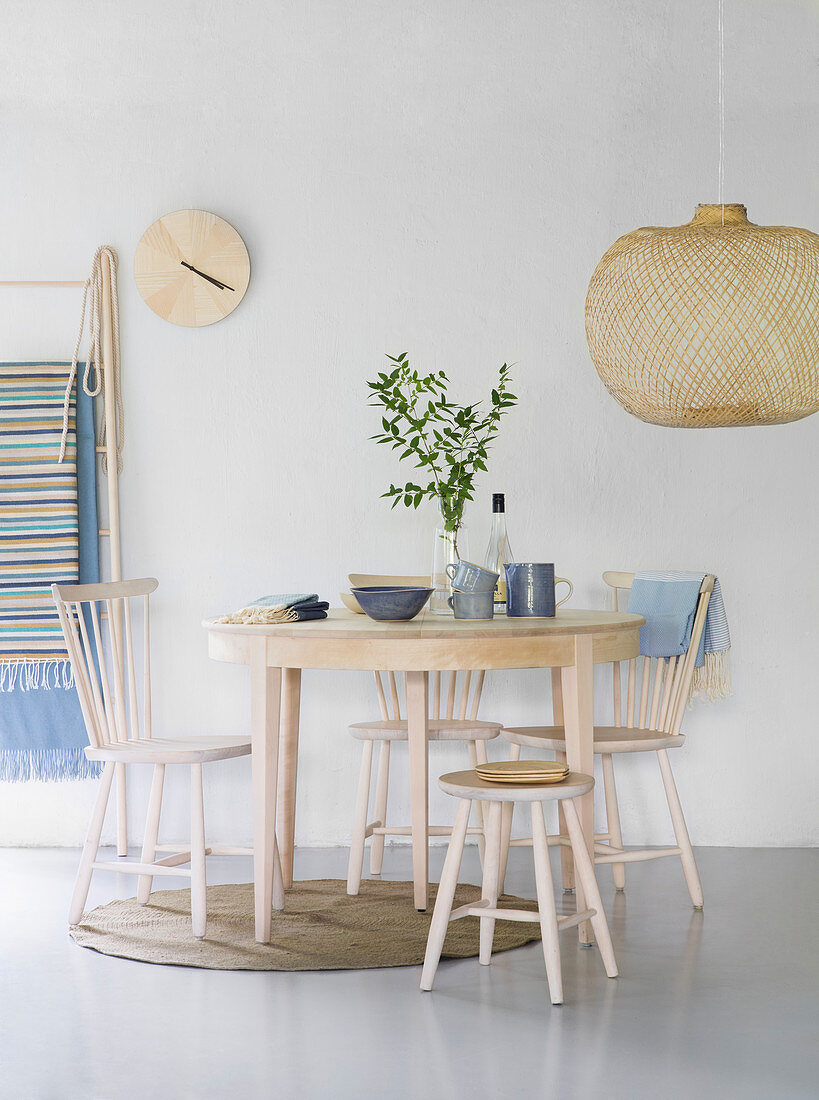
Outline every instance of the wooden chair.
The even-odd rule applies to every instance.
[[[680,857],[687,887],[695,910],[703,908],[703,893],[691,843],[667,752],[683,744],[686,738],[680,731],[690,692],[697,654],[715,578],[709,575],[702,581],[688,651],[678,657],[664,658],[638,657],[626,662],[624,691],[622,662],[613,663],[613,726],[594,726],[594,752],[601,756],[607,832],[595,835],[595,864],[611,864],[616,889],[625,889],[625,863],[675,856]],[[670,848],[624,849],[616,791],[613,761],[614,756],[640,752],[656,752],[677,845]],[[512,744],[511,757],[518,760],[522,746],[554,751],[558,759],[565,759],[565,743],[562,726],[549,727],[517,727],[502,730],[503,737]],[[608,570],[602,577],[611,588],[613,610],[620,610],[620,598],[631,589],[635,574]],[[512,818],[505,822],[502,859],[504,869]],[[561,822],[560,836],[549,838],[551,843],[567,845]],[[564,886],[570,886],[572,881],[564,876]],[[532,843],[523,839],[511,844]]]
[[[202,940],[206,931],[206,855],[252,855],[252,849],[218,845],[205,846],[202,765],[250,754],[250,737],[238,736],[200,737],[191,740],[155,738],[152,733],[150,659],[150,596],[159,584],[154,578],[90,585],[52,585],[52,591],[59,615],[90,744],[85,751],[88,759],[105,763],[70,905],[69,922],[76,925],[82,917],[93,872],[102,869],[139,876],[137,897],[141,905],[149,901],[154,876],[170,875],[190,877],[193,935]],[[153,775],[141,860],[135,863],[96,860],[116,764],[153,764]],[[157,844],[165,770],[167,764],[186,764],[191,770],[191,835],[189,845]],[[138,693],[133,602],[141,598],[143,607],[142,691]],[[282,877],[276,849],[274,856],[274,908],[283,909]],[[173,853],[156,859],[157,851]],[[190,870],[180,867],[190,862]]]
[[[386,825],[392,743],[408,740],[408,721],[402,717],[398,678],[393,672],[383,674],[374,671],[375,683],[382,718],[378,721],[357,723],[350,726],[351,735],[364,742],[349,862],[347,892],[353,896],[359,893],[366,840],[371,837],[370,870],[374,876],[381,873],[386,835],[411,835],[411,826]],[[485,673],[481,670],[476,672],[433,672],[430,676],[430,696],[429,741],[467,741],[471,765],[486,761],[486,741],[497,737],[501,728],[500,723],[477,720]],[[368,822],[373,751],[375,743],[380,745],[374,807],[374,820]],[[478,835],[480,852],[483,859],[483,816],[478,806],[478,827],[467,830]],[[451,827],[430,825],[430,836],[450,835]]]
[[[431,922],[421,980],[421,990],[431,990],[449,922],[467,916],[477,916],[480,920],[479,962],[486,965],[490,964],[496,919],[539,922],[551,1001],[555,1005],[563,1002],[562,978],[558,932],[590,919],[608,977],[616,977],[618,972],[608,927],[592,865],[582,832],[575,800],[594,788],[592,776],[572,772],[559,784],[527,786],[486,782],[473,770],[441,776],[438,784],[447,793],[461,799],[447,853]],[[502,806],[529,802],[532,830],[538,911],[499,908]],[[564,808],[569,841],[576,863],[576,868],[589,908],[563,917],[557,917],[542,801],[558,801]],[[472,801],[489,802],[486,845],[481,900],[452,909]]]

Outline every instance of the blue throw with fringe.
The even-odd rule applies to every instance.
[[[7,668],[0,699],[0,781],[80,779],[99,774],[99,765],[87,761],[84,751],[88,740],[76,692],[64,657],[64,646],[57,654],[56,640],[54,661],[21,662],[13,677]],[[16,443],[25,441],[24,430],[35,435],[38,443],[46,441],[57,459],[62,423],[62,393],[71,364],[52,363],[0,364],[0,375],[30,375],[20,383],[31,388],[22,394],[18,387],[14,399],[0,405],[0,439],[5,457],[15,458]],[[46,590],[52,581],[98,582],[99,578],[98,523],[96,503],[96,464],[93,401],[79,385],[76,400],[76,473],[71,462],[56,468],[62,482],[70,468],[77,504],[78,558],[65,574],[65,561],[52,578],[38,576]],[[3,499],[11,502],[33,487],[11,461],[3,463],[3,482],[8,494]],[[6,543],[17,542],[22,527],[12,512],[5,508],[0,519],[0,534],[6,535]],[[37,555],[20,552],[16,559],[24,562]],[[44,503],[51,498],[40,489],[39,500]],[[54,409],[51,391],[60,394]],[[44,606],[42,627],[48,627]],[[33,418],[39,425],[21,423]],[[50,452],[41,456],[44,461],[51,457]],[[13,563],[15,555],[6,556]]]

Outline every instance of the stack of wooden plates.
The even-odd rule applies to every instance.
[[[490,782],[527,784],[554,783],[564,780],[570,771],[566,764],[551,761],[533,760],[508,760],[477,765],[475,770],[482,779]]]

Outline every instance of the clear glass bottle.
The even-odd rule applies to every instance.
[[[505,497],[503,493],[493,493],[492,498],[493,521],[488,545],[483,563],[484,567],[500,574],[495,588],[494,605],[496,613],[505,613],[507,596],[505,564],[514,560],[507,533],[505,509]]]

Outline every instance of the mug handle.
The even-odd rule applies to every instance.
[[[454,563],[448,563],[445,568],[445,571],[450,580],[454,580],[454,574],[457,569],[457,565]],[[452,572],[449,571],[452,570]]]
[[[447,603],[450,608],[450,609],[454,611],[454,608],[453,597],[451,596],[447,598]]]
[[[555,580],[555,585],[562,582],[569,585],[569,591],[566,597],[556,603],[556,609],[558,608],[570,598],[573,593],[573,585],[571,581],[566,578],[556,577]]]

